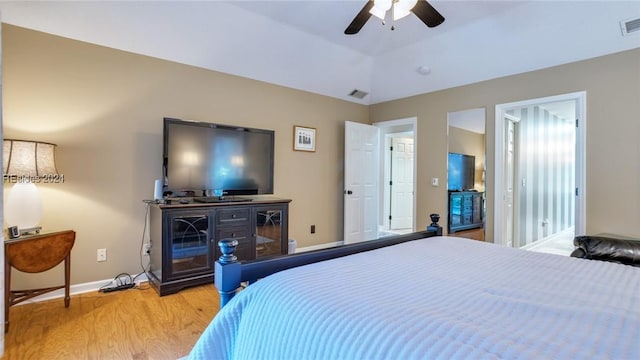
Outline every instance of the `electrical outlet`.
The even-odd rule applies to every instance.
[[[150,255],[151,248],[151,244],[149,243],[145,243],[143,246],[143,255],[148,256]]]
[[[99,262],[103,262],[107,260],[107,250],[104,248],[97,250],[97,261]]]

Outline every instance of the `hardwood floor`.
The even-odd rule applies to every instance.
[[[461,231],[449,234],[451,236],[467,238],[476,240],[483,241],[485,240],[484,233],[484,229],[482,228],[476,228],[478,229],[473,229]]]
[[[153,289],[144,283],[143,290],[131,289],[125,291],[106,293],[94,292],[72,296],[70,308],[64,308],[64,301],[60,299],[12,307],[10,311],[10,331],[5,334],[5,354],[1,359],[177,359],[188,354],[197,339],[219,309],[219,296],[213,285],[204,285],[183,290],[175,294],[159,297]]]

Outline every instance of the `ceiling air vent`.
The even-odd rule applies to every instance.
[[[620,22],[622,33],[624,36],[640,31],[640,18],[633,18],[635,19],[631,19],[625,20]]]
[[[353,89],[349,94],[349,96],[356,97],[354,98],[362,99],[369,94],[367,93],[369,92],[362,91],[357,89]]]

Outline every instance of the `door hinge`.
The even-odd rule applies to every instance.
[[[579,196],[579,189],[577,186],[575,189],[575,195],[576,197]]]
[[[388,220],[392,220],[392,216],[390,215],[389,214]]]
[[[389,180],[389,185],[392,186],[393,185],[391,180],[390,182]]]
[[[392,151],[393,151],[393,146],[390,146],[389,150]]]
[[[579,127],[579,119],[576,119],[575,122],[576,129],[577,128]]]

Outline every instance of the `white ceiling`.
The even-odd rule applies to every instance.
[[[371,104],[533,70],[640,47],[640,31],[628,36],[621,36],[620,21],[640,17],[640,1],[452,1],[434,0],[429,2],[447,19],[438,28],[428,28],[413,15],[395,22],[393,32],[373,16],[358,34],[349,36],[342,33],[366,0],[333,1],[327,0],[237,1],[73,1],[0,1],[0,14],[3,22],[110,47],[237,75],[364,104]],[[370,93],[361,100],[347,96],[354,88]],[[426,76],[416,71],[421,67],[429,68]]]

